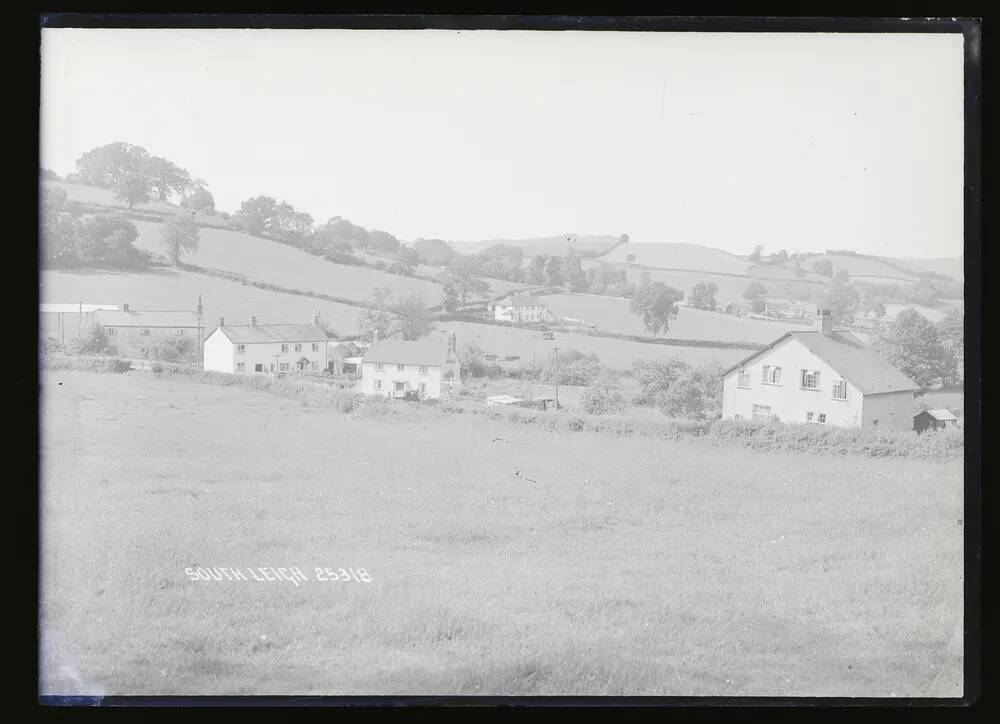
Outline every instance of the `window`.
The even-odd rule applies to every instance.
[[[814,417],[814,416],[813,412],[806,411],[806,421],[808,422],[812,422]]]
[[[421,382],[418,387],[420,395],[422,395],[426,394],[426,383]]]
[[[263,369],[263,365],[262,363],[258,363],[254,365],[254,371],[260,373],[264,371]]]
[[[186,330],[184,329],[178,329],[177,332],[180,335],[184,335],[186,332]]]
[[[279,366],[279,371],[286,372],[289,370],[289,363],[280,363]]]
[[[769,420],[771,416],[771,407],[769,406],[754,404],[752,410],[752,418],[755,420]]]
[[[301,343],[296,343],[294,347],[294,351],[296,352],[300,352],[302,351],[302,347]]]
[[[383,364],[381,363],[376,363],[375,366],[375,370],[380,372],[383,371]]]
[[[288,344],[282,344],[281,347],[281,352],[283,353],[287,353],[288,351]]]
[[[382,380],[375,380],[374,383],[374,389],[377,390],[381,390],[382,388]]]
[[[318,352],[319,350],[319,343],[312,343],[311,348],[313,352]]]
[[[149,336],[150,334],[150,329],[146,328],[144,328],[140,330],[140,335],[143,336]]]
[[[833,385],[832,390],[832,398],[836,400],[847,400],[847,390],[846,381],[842,379]]]
[[[747,369],[743,369],[739,371],[738,376],[737,387],[744,388],[750,388],[750,371]]]
[[[818,416],[818,422],[822,424],[826,422],[826,417],[825,413],[819,413]]]
[[[428,367],[422,365],[419,369],[419,373],[422,375],[427,375],[428,373]]]
[[[781,385],[781,367],[773,366],[763,366],[763,382],[767,384],[777,385]]]
[[[819,378],[820,374],[819,371],[813,370],[807,370],[803,369],[801,372],[801,388],[808,389],[819,390]]]
[[[315,371],[316,370],[318,370],[318,362],[315,362],[315,361],[311,363],[311,369]]]
[[[237,354],[244,354],[245,352],[245,345],[243,344],[239,344],[236,346],[236,350]]]
[[[117,334],[117,329],[112,327],[106,328],[106,329],[109,336],[116,336]]]
[[[275,370],[275,365],[274,363],[270,363],[269,365],[269,369],[272,374]]]
[[[239,372],[244,372],[245,370],[245,363],[243,362],[238,362],[236,365],[236,371]]]
[[[405,370],[405,365],[401,364],[398,364],[397,367],[397,371],[401,372]]]

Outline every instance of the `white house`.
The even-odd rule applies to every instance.
[[[362,369],[360,389],[364,394],[383,395],[387,397],[402,397],[408,392],[415,392],[422,398],[437,399],[444,395],[457,391],[460,386],[460,367],[455,348],[455,338],[452,333],[447,341],[428,339],[413,341],[387,339],[373,342],[362,358]]]
[[[548,321],[551,316],[547,305],[539,299],[524,295],[515,294],[499,300],[494,303],[494,320],[518,323],[536,323]]]
[[[248,325],[226,325],[224,319],[220,319],[219,325],[204,341],[204,369],[242,375],[269,373],[273,374],[297,371],[323,371],[327,370],[328,339],[324,331],[314,324],[259,324],[252,315]]]
[[[815,330],[788,332],[723,373],[723,419],[772,420],[833,425],[845,427],[874,426],[898,430],[912,429],[914,394],[918,386],[850,332],[834,330],[829,311],[822,311]]]

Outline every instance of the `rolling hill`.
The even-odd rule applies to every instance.
[[[620,237],[612,235],[565,234],[558,236],[522,239],[495,239],[480,241],[449,241],[448,244],[457,252],[463,254],[475,254],[497,244],[521,248],[528,257],[540,255],[565,255],[570,247],[578,252],[605,253],[619,243]],[[565,240],[570,236],[576,240],[571,243]]]
[[[630,243],[618,246],[600,258],[601,261],[615,264],[632,263],[642,266],[674,270],[689,270],[730,274],[746,274],[751,264],[747,261],[724,251],[699,245],[679,243]]]

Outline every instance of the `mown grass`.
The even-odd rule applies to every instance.
[[[246,389],[203,384],[181,377],[51,370],[42,377],[42,693],[136,694],[578,694],[959,696],[962,688],[962,472],[960,463],[756,452],[686,440],[626,437],[512,424],[511,419],[405,416],[399,404],[349,415]],[[189,581],[185,566],[367,567],[372,584]]]

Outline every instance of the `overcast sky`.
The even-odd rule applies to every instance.
[[[103,30],[45,29],[42,41],[42,165],[66,175],[84,150],[118,140],[139,144],[207,181],[221,210],[233,211],[246,197],[263,194],[287,201],[321,222],[336,214],[409,240],[419,237],[471,240],[593,233],[629,234],[634,242],[689,242],[746,254],[759,242],[769,251],[841,248],[891,256],[948,257],[962,253],[963,154],[962,39],[960,35],[753,34],[445,31]]]

